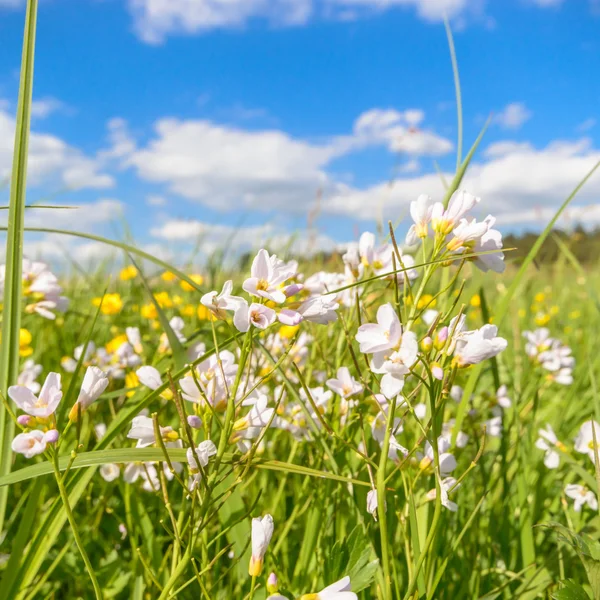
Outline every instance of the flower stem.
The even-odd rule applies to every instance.
[[[97,600],[102,600],[103,596],[102,591],[95,575],[93,567],[87,554],[78,531],[77,525],[70,504],[68,494],[61,476],[58,464],[58,453],[54,451],[53,462],[55,476],[62,502],[70,525],[73,533],[74,539],[83,560],[94,589],[95,595]]]
[[[378,509],[381,549],[381,557],[384,579],[384,600],[392,600],[389,544],[387,526],[386,503],[386,469],[391,435],[393,426],[396,401],[394,397],[390,403],[387,419],[386,429],[376,478],[377,486]]]

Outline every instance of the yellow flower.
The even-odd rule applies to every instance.
[[[131,371],[131,372],[127,373],[125,379],[125,388],[137,388],[139,385],[139,380],[135,372]],[[132,389],[126,393],[127,397],[132,397],[135,393],[136,389]]]
[[[279,330],[279,334],[281,337],[286,339],[290,339],[295,335],[299,328],[299,326],[296,326],[282,325]]]
[[[131,265],[129,265],[121,270],[120,273],[120,279],[123,281],[127,281],[135,278],[136,277],[138,272],[135,266]]]
[[[21,357],[25,357],[30,356],[33,352],[33,348],[31,347],[32,337],[31,333],[26,329],[21,328],[19,332],[19,342],[20,348],[19,353]]]
[[[212,312],[205,306],[201,304],[200,304],[197,309],[197,315],[199,320],[216,320],[216,318]]]
[[[426,307],[431,308],[435,307],[436,301],[431,294],[424,294],[419,300],[417,306],[418,310]]]
[[[573,320],[581,317],[581,311],[577,310],[570,312],[568,316],[570,317],[568,318]]]
[[[149,303],[142,306],[140,310],[140,313],[143,318],[150,319],[157,319],[158,315],[155,305],[153,303]]]
[[[166,271],[161,274],[161,279],[166,282],[171,282],[175,280],[177,278],[176,275],[169,271]]]
[[[199,286],[203,285],[204,280],[203,276],[199,274],[192,274],[188,277],[193,281]],[[192,292],[190,291],[195,291],[195,288],[186,281],[181,280],[180,284],[181,288],[185,291]]]
[[[474,294],[471,298],[470,300],[470,304],[471,306],[476,308],[481,306],[481,299],[479,295],[478,294]]]
[[[560,310],[558,306],[556,305],[552,305],[549,311],[550,313],[550,315],[555,316],[559,313]]]
[[[102,303],[101,310],[102,313],[108,315],[114,315],[119,313],[123,307],[123,303],[121,297],[119,293],[111,293],[103,295],[105,297],[97,297],[93,299],[93,305],[97,307]]]
[[[537,325],[541,327],[546,325],[551,320],[551,316],[549,314],[545,313],[537,313],[534,320],[536,324]]]
[[[181,311],[183,315],[184,316],[189,317],[193,317],[196,311],[196,309],[193,304],[188,304],[183,307]]]
[[[522,308],[518,310],[518,314],[519,318],[524,318],[526,316],[527,312],[525,309]]]
[[[156,301],[161,308],[173,308],[173,302],[169,296],[168,292],[160,292],[154,295]]]
[[[540,303],[541,303],[545,300],[545,296],[546,297],[544,292],[538,292],[534,297],[535,302]]]
[[[122,344],[126,343],[128,340],[126,334],[122,334],[115,337],[105,345],[105,349],[109,354],[113,354],[120,348]]]

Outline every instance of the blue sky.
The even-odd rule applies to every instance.
[[[53,202],[85,207],[78,211],[29,212],[29,224],[54,226],[118,236],[122,212],[139,244],[162,255],[187,247],[201,234],[210,248],[238,228],[235,238],[240,247],[295,232],[321,248],[356,238],[357,232],[375,227],[378,220],[406,218],[408,203],[421,193],[439,196],[444,192],[434,163],[450,178],[456,159],[456,111],[450,59],[442,19],[445,12],[452,20],[463,94],[465,146],[471,144],[490,112],[492,123],[464,185],[482,198],[481,215],[496,214],[503,231],[539,227],[599,158],[600,107],[600,2],[585,0],[190,0],[40,0],[34,99],[36,112],[32,127],[30,201],[50,197]],[[0,175],[9,173],[24,12],[21,0],[0,0]],[[576,201],[567,221],[600,222],[600,179],[598,175]],[[30,252],[59,255],[55,236],[35,236]],[[97,245],[75,245],[83,257],[99,252]]]

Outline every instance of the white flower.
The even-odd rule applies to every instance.
[[[109,463],[101,466],[99,470],[101,476],[106,482],[111,482],[118,478],[120,474],[120,469],[118,465],[114,463]]]
[[[233,321],[236,328],[241,332],[247,332],[251,325],[263,330],[270,326],[276,319],[276,312],[272,309],[264,305],[254,303],[249,306],[246,301],[239,303],[235,312]]]
[[[380,352],[394,348],[399,344],[402,334],[402,327],[397,314],[389,302],[379,307],[377,314],[377,324],[369,323],[360,326],[355,337],[359,343],[361,352],[367,354]]]
[[[456,468],[457,464],[455,457],[446,451],[450,449],[450,443],[442,435],[438,439],[439,467],[441,476],[449,474]],[[433,448],[429,442],[426,442],[424,455],[419,466],[424,470],[434,463],[434,452]]]
[[[362,392],[364,386],[352,377],[348,368],[346,367],[340,367],[337,372],[337,378],[334,378],[327,380],[326,385],[333,391],[344,398],[350,397]]]
[[[598,503],[595,494],[584,486],[575,484],[568,484],[565,488],[565,494],[574,501],[574,510],[579,513],[586,503],[594,512],[598,509]]]
[[[31,458],[44,452],[46,448],[47,442],[45,434],[39,430],[33,430],[29,432],[18,434],[12,441],[11,447],[14,452],[22,454],[27,458]]]
[[[23,369],[19,375],[17,381],[18,385],[27,387],[33,394],[37,394],[41,388],[40,384],[36,381],[42,371],[42,366],[36,363],[31,359],[27,359],[23,365]]]
[[[246,439],[255,439],[260,433],[261,429],[268,425],[274,413],[274,408],[268,408],[268,399],[266,395],[260,395],[251,408],[248,414],[244,417],[239,419],[234,423],[233,430],[241,434]]]
[[[377,489],[371,489],[368,493],[366,502],[367,506],[367,510],[373,517],[376,522],[377,520],[378,502]]]
[[[512,406],[512,402],[508,395],[508,390],[506,385],[501,385],[498,389],[496,393],[496,398],[498,405],[504,409],[510,408]]]
[[[476,240],[472,249],[474,253],[486,252],[497,250],[501,250],[503,246],[502,235],[499,231],[493,229],[496,219],[489,214],[484,221],[488,223],[488,230],[480,238]],[[504,254],[501,252],[492,252],[494,253],[481,255],[474,258],[475,264],[484,272],[491,270],[498,273],[504,272],[506,266],[504,260]]]
[[[136,372],[137,377],[142,384],[152,390],[155,390],[162,386],[163,384],[162,378],[159,371],[155,367],[149,366],[144,366],[139,368]]]
[[[575,440],[574,447],[577,452],[587,454],[591,460],[595,463],[594,434],[595,432],[596,444],[600,456],[600,425],[595,421],[590,420],[583,423]]]
[[[304,320],[324,325],[337,320],[337,311],[340,305],[336,302],[334,293],[310,298],[301,304],[297,311]]]
[[[48,375],[37,398],[29,388],[20,385],[8,387],[8,395],[20,409],[32,416],[41,417],[48,417],[54,413],[62,397],[61,384],[61,378],[59,374],[52,372]]]
[[[450,490],[454,491],[460,486],[456,486],[457,480],[452,477],[447,477],[442,480],[441,481],[438,476],[438,481],[440,486],[441,496],[441,504],[446,508],[452,512],[456,512],[458,509],[458,505],[449,499]],[[429,500],[434,500],[437,496],[437,489],[435,488],[426,493]]]
[[[425,194],[420,194],[416,201],[412,201],[410,205],[410,213],[414,223],[410,228],[406,238],[406,243],[410,246],[415,245],[419,239],[423,239],[427,237],[428,233],[428,225],[431,220],[433,207],[433,203],[431,198]]]
[[[454,237],[448,242],[447,247],[448,251],[453,252],[464,252],[472,249],[477,241],[488,231],[488,221],[478,222],[474,219],[470,220],[465,219],[461,219],[458,225],[454,228],[453,233]]]
[[[126,327],[126,334],[128,341],[131,345],[136,353],[141,354],[143,350],[140,331],[138,327]]]
[[[140,415],[133,418],[130,430],[127,435],[128,438],[137,440],[136,448],[142,448],[147,447],[155,443],[155,439],[154,424],[152,419],[144,415]],[[176,434],[170,426],[160,428],[161,437],[169,439],[173,438],[176,439]],[[168,435],[173,433],[174,435]]]
[[[494,325],[487,324],[477,330],[461,333],[456,343],[455,357],[459,366],[465,366],[479,363],[495,356],[506,349],[508,342],[503,338],[497,336],[498,328]]]
[[[417,359],[418,353],[418,341],[415,333],[410,331],[402,333],[399,343],[399,348],[391,353],[384,351],[375,353],[372,358],[371,367],[372,372],[376,373],[383,374],[381,381],[381,392],[388,398],[392,398],[398,395],[402,389],[404,384],[404,378],[410,371],[410,367],[414,364]]]
[[[313,594],[303,595],[300,600],[358,600],[358,596],[351,591],[351,585],[350,578],[347,576],[337,582],[327,587],[315,595]]]
[[[458,190],[452,194],[446,210],[441,202],[436,202],[433,206],[431,216],[431,222],[434,232],[446,235],[450,233],[456,226],[459,222],[474,206],[480,202],[480,198],[474,196],[463,190]]]
[[[194,474],[198,472],[203,468],[207,466],[211,457],[217,454],[217,449],[214,443],[210,440],[206,440],[197,445],[195,451],[188,447],[186,454],[188,464],[192,473]]]
[[[252,295],[265,298],[281,305],[286,300],[286,296],[281,287],[286,280],[295,274],[293,270],[287,265],[277,259],[275,255],[270,256],[266,250],[260,249],[253,261],[251,269],[251,277],[245,280],[242,286],[244,290]]]
[[[254,577],[261,574],[265,555],[273,534],[274,528],[274,524],[272,515],[268,514],[261,518],[252,518],[252,525],[251,539],[252,553],[249,566],[249,574]]]
[[[545,452],[544,461],[545,466],[550,469],[557,469],[560,463],[560,454],[555,450],[558,449],[564,450],[564,445],[558,439],[552,427],[548,424],[545,429],[539,429],[537,433],[541,436],[536,441],[535,446]]]
[[[77,400],[74,408],[77,413],[77,405],[80,405],[82,412],[88,408],[92,403],[98,399],[105,390],[109,383],[109,380],[106,374],[99,368],[91,366],[87,368]]]
[[[233,284],[231,280],[229,280],[224,283],[221,293],[214,291],[204,294],[201,298],[200,302],[214,313],[219,319],[225,319],[226,314],[225,310],[234,310],[238,307],[239,303],[244,302],[243,298],[231,295]]]

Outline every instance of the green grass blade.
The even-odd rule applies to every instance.
[[[458,131],[457,136],[457,161],[456,166],[457,172],[460,168],[462,159],[463,131],[462,98],[458,65],[453,37],[449,21],[445,16],[444,21],[452,64],[457,108],[457,127]]]
[[[164,460],[164,450],[157,448],[132,448],[100,450],[81,453],[73,460],[70,470],[88,467],[95,467],[112,463],[153,462]],[[263,460],[257,457],[251,463],[259,469],[283,472],[322,479],[354,484],[369,487],[368,482],[334,474],[294,464],[273,460]],[[15,471],[0,479],[0,487],[8,486],[52,473],[54,468],[48,460]],[[169,456],[173,462],[186,462],[186,449],[167,449]],[[70,455],[63,455],[59,461],[59,467],[61,471],[65,470],[71,461]],[[232,462],[233,458],[232,454],[224,454],[223,463]]]
[[[80,232],[59,229],[47,228],[25,228],[26,232],[52,233],[77,237],[106,244],[127,252],[153,263],[162,268],[171,272],[181,280],[185,281],[197,291],[203,294],[204,290],[200,286],[184,273],[172,265],[144,251],[125,243],[112,240],[97,235]],[[6,228],[0,228],[0,230],[6,230]]]
[[[19,368],[19,335],[21,319],[23,246],[28,152],[33,82],[35,41],[37,17],[37,0],[29,0],[27,4],[18,101],[7,229],[5,283],[3,305],[2,340],[0,351],[0,391],[5,395],[9,386],[17,380]],[[14,424],[3,405],[0,405],[0,476],[7,474],[11,467],[12,453],[10,445],[14,434]],[[6,490],[0,490],[0,532],[2,532],[8,497]]]

